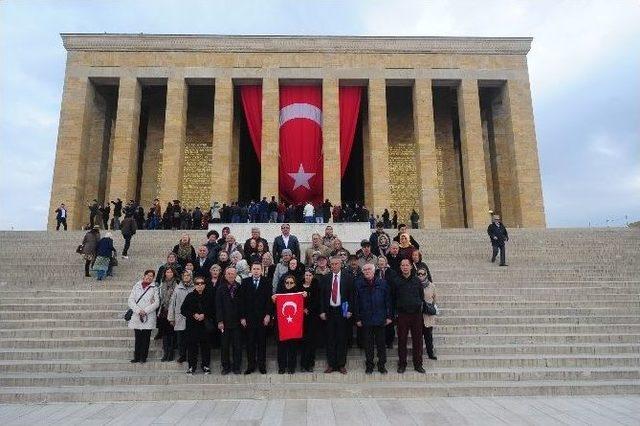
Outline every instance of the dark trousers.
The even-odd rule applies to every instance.
[[[412,314],[400,313],[398,316],[398,354],[399,358],[398,365],[404,367],[407,365],[407,344],[409,331],[411,332],[412,344],[412,355],[414,367],[422,366],[423,362],[422,336],[423,320],[422,313]]]
[[[385,340],[387,347],[391,348],[393,345],[394,340],[395,336],[395,321],[390,324],[386,325],[385,330]]]
[[[242,359],[241,346],[241,330],[238,328],[228,329],[226,327],[221,335],[221,365],[223,370],[227,370],[240,371]],[[233,352],[233,365],[231,362],[231,349]]]
[[[295,372],[296,367],[297,353],[299,343],[299,339],[291,339],[293,340],[278,341],[277,355],[278,361],[278,366],[279,370],[286,370],[289,372]]]
[[[317,316],[310,314],[305,317],[303,328],[304,332],[300,347],[301,356],[300,363],[302,369],[310,369],[314,367],[315,363],[315,356],[317,341],[317,328],[318,330]]]
[[[327,336],[326,349],[328,366],[335,370],[345,367],[346,363],[346,351],[348,324],[348,320],[342,316],[341,309],[340,307],[330,307],[327,313]]]
[[[433,339],[432,335],[433,327],[424,327],[423,325],[423,333],[424,339],[427,355],[431,358],[435,356],[434,352],[433,343]]]
[[[179,331],[175,331],[176,337],[176,342],[178,350],[178,353],[179,359],[186,359],[187,353],[187,337],[186,330],[181,330]]]
[[[134,360],[146,362],[148,355],[150,342],[151,330],[134,329],[135,341]]]
[[[379,368],[385,366],[386,360],[385,325],[381,325],[377,326],[363,326],[362,329],[363,342],[365,351],[366,361],[366,368],[374,368],[374,343],[377,350],[378,364]]]
[[[500,265],[504,265],[506,261],[505,245],[504,243],[500,244],[495,243],[497,244],[492,244],[492,257],[491,261],[494,262],[498,254],[498,250],[500,253]]]
[[[92,263],[92,260],[85,260],[85,276],[89,276],[90,274],[90,267]]]
[[[248,369],[255,369],[257,367],[262,368],[266,368],[266,327],[259,325],[260,326],[248,327],[245,330],[245,338]]]
[[[132,235],[126,235],[128,236],[123,236],[125,240],[124,248],[123,249],[122,254],[123,256],[127,256],[128,250],[129,250],[131,241]]]
[[[175,348],[176,348],[176,332],[172,330],[166,329],[168,330],[164,330],[162,337],[163,351],[165,357],[169,360],[173,360]]]
[[[189,368],[193,368],[194,370],[197,368],[198,354],[200,352],[201,360],[201,367],[209,367],[210,363],[210,350],[209,337],[205,329],[200,330],[188,330],[189,335],[188,356],[188,360]]]
[[[61,224],[63,225],[65,232],[67,229],[67,223],[66,218],[60,218],[62,219],[57,219],[56,231],[57,230],[59,230]]]

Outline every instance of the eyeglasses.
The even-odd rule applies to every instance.
[[[290,280],[285,281],[286,284],[295,284],[295,282]]]
[[[196,284],[194,285],[203,285],[206,283],[199,281],[194,283]]]
[[[422,272],[418,272],[420,273],[417,273],[417,275],[422,276],[426,276],[427,274]]]

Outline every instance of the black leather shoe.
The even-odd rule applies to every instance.
[[[186,358],[184,357],[179,357],[177,360],[177,362],[181,364],[185,362],[186,360]]]
[[[285,374],[286,370],[284,369],[278,369],[278,374]]]
[[[365,374],[369,374],[368,375],[373,373],[373,367],[367,367],[365,371]]]
[[[140,361],[136,359],[132,359],[131,361],[130,359],[130,363],[137,363]]]
[[[379,365],[378,370],[381,374],[387,374],[388,372],[386,368],[384,367],[386,366],[380,366]]]
[[[233,370],[233,373],[237,375],[241,374],[241,373],[240,369],[236,369],[238,370]]]
[[[398,366],[397,371],[399,374],[403,374],[406,370],[406,366]]]
[[[436,360],[438,359],[437,356],[434,355],[427,357],[432,360]]]
[[[255,368],[247,368],[244,373],[246,375],[252,374],[255,370]]]
[[[222,369],[221,374],[222,375],[228,375],[231,371],[232,370],[226,369]]]
[[[422,366],[418,366],[414,368],[416,372],[423,374],[427,372],[425,370]]]
[[[266,367],[260,367],[259,370],[260,374],[266,374],[267,372]]]

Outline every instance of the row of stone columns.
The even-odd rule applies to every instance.
[[[86,143],[89,121],[86,116],[93,91],[91,81],[68,76],[65,83],[58,139],[58,147],[52,192],[52,207],[64,199],[71,211],[70,223],[78,226],[83,204],[83,185],[81,165],[86,161]],[[537,158],[537,152],[528,83],[508,81],[504,92],[510,118],[508,131],[512,142],[517,222],[533,226],[545,226]],[[489,207],[478,88],[477,80],[463,80],[459,82],[458,95],[462,164],[467,222],[468,227],[479,228],[486,224]],[[369,210],[377,215],[390,205],[386,88],[386,79],[375,78],[368,81],[368,114],[363,123],[365,198]],[[120,81],[111,171],[106,193],[107,200],[117,197],[127,200],[135,197],[138,156],[138,137],[141,102],[141,85],[136,77],[122,77]],[[419,154],[418,163],[421,223],[424,228],[440,228],[441,224],[436,167],[436,147],[431,78],[414,80],[413,102],[415,138]],[[184,78],[170,77],[167,82],[167,98],[159,198],[164,202],[180,198],[186,136],[188,85]],[[213,130],[211,184],[212,200],[227,202],[234,198],[231,169],[238,166],[232,160],[233,126],[233,81],[229,76],[215,79]],[[265,78],[262,82],[263,115],[260,195],[266,197],[278,194],[279,114],[279,82],[277,78]],[[323,107],[324,195],[335,203],[340,201],[339,94],[339,79],[327,77],[322,84]]]

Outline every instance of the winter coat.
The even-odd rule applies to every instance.
[[[138,281],[133,287],[128,299],[128,307],[134,311],[130,321],[128,323],[128,327],[131,329],[150,330],[156,328],[156,311],[160,303],[160,299],[158,289],[155,283],[151,283],[149,288],[143,296],[144,290],[142,286],[142,281]],[[142,310],[148,315],[144,323],[141,320],[139,314]],[[136,301],[142,296],[141,298],[136,305]]]
[[[90,231],[85,234],[82,243],[83,247],[82,252],[83,255],[95,256],[96,254],[97,243],[100,238],[99,232]]]
[[[120,227],[122,235],[126,238],[126,237],[131,236],[135,234],[137,230],[137,224],[133,217],[125,217],[122,221]]]
[[[194,290],[194,286],[193,285],[186,287],[182,282],[177,285],[172,295],[169,305],[167,317],[167,321],[174,322],[174,331],[182,331],[186,329],[186,318],[181,313],[181,308],[186,296]]]
[[[412,274],[407,278],[400,274],[395,279],[396,305],[397,313],[414,314],[421,313],[422,309],[423,293],[421,284],[416,276]]]
[[[391,319],[392,312],[391,307],[391,297],[389,287],[385,280],[375,277],[372,287],[365,278],[361,276],[354,281],[356,290],[355,317],[356,321],[362,321],[364,326],[379,326],[384,325],[386,319]]]
[[[424,296],[424,300],[428,303],[435,303],[436,297],[436,290],[435,285],[432,283],[423,289]],[[431,315],[423,314],[423,322],[425,327],[431,327],[435,326],[436,322],[436,315]]]

